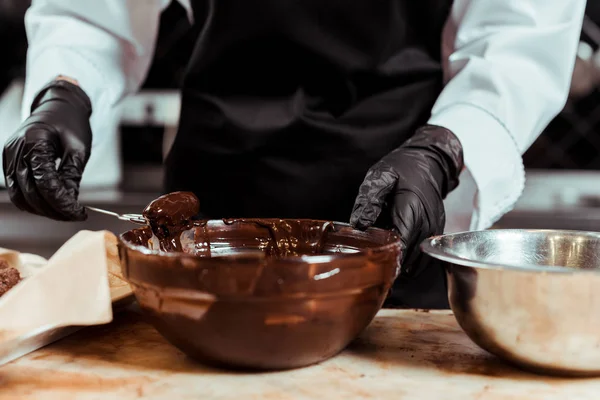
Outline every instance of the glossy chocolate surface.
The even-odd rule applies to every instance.
[[[140,305],[152,318],[154,325],[169,341],[189,355],[201,361],[228,367],[259,369],[283,369],[304,366],[328,359],[346,347],[370,322],[380,308],[399,269],[400,244],[395,233],[377,229],[360,232],[346,225],[324,221],[263,219],[205,220],[182,232],[177,239],[179,251],[165,251],[160,238],[153,235],[150,227],[132,230],[120,236],[120,253],[124,275],[131,284]]]
[[[173,192],[159,197],[146,206],[142,214],[148,222],[153,232],[160,240],[162,250],[167,251],[181,251],[178,238],[182,231],[191,227],[193,223],[192,218],[198,214],[200,206],[198,198],[192,192]]]

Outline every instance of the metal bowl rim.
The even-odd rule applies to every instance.
[[[571,235],[576,235],[596,238],[600,240],[600,232],[570,230],[546,229],[495,229],[491,230],[467,231],[435,236],[425,239],[420,246],[421,251],[430,256],[436,259],[457,265],[479,269],[496,270],[508,270],[526,272],[537,272],[567,274],[600,274],[600,269],[582,269],[563,266],[542,266],[531,264],[510,265],[496,262],[486,262],[463,258],[452,254],[444,250],[434,246],[435,242],[443,239],[463,236],[469,234],[484,232],[536,233],[565,233]]]

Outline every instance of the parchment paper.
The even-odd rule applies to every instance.
[[[24,279],[0,298],[0,331],[15,333],[27,332],[45,327],[87,326],[107,323],[112,320],[112,303],[115,298],[119,299],[131,293],[129,285],[122,279],[116,244],[118,239],[111,233],[106,231],[81,231],[69,240],[47,261],[41,257],[0,248],[0,257],[19,270]]]

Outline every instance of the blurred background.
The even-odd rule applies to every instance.
[[[588,2],[586,21],[583,28],[569,100],[564,110],[550,125],[524,156],[527,173],[526,189],[515,209],[495,225],[504,228],[551,228],[600,230],[600,2]],[[188,22],[185,12],[177,2],[173,2],[163,14],[153,65],[140,93],[126,100],[114,114],[114,130],[108,133],[111,138],[102,148],[95,149],[83,179],[81,199],[85,204],[101,207],[124,213],[138,212],[161,192],[163,159],[175,135],[180,108],[178,90],[193,42],[198,32]],[[10,202],[4,189],[0,187],[0,242],[3,246],[48,257],[71,236],[81,229],[107,229],[119,233],[131,228],[130,224],[93,214],[86,223],[60,223],[20,212]],[[0,50],[3,55],[0,62],[0,140],[3,144],[19,125],[27,43],[23,22],[23,17],[29,5],[29,0],[0,0]],[[467,204],[465,210],[457,210],[470,217],[471,209]]]

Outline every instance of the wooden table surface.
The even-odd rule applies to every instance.
[[[236,373],[208,368],[191,360],[169,344],[137,313],[129,311],[118,314],[112,324],[87,329],[0,368],[0,399],[78,400],[99,399],[240,399],[244,400],[331,399],[484,399],[488,400],[507,399],[533,400],[556,399],[600,399],[600,379],[567,379],[544,377],[526,373],[507,365],[475,346],[459,328],[450,312],[428,312],[408,310],[383,310],[359,339],[340,355],[319,365],[291,371],[268,373]]]

